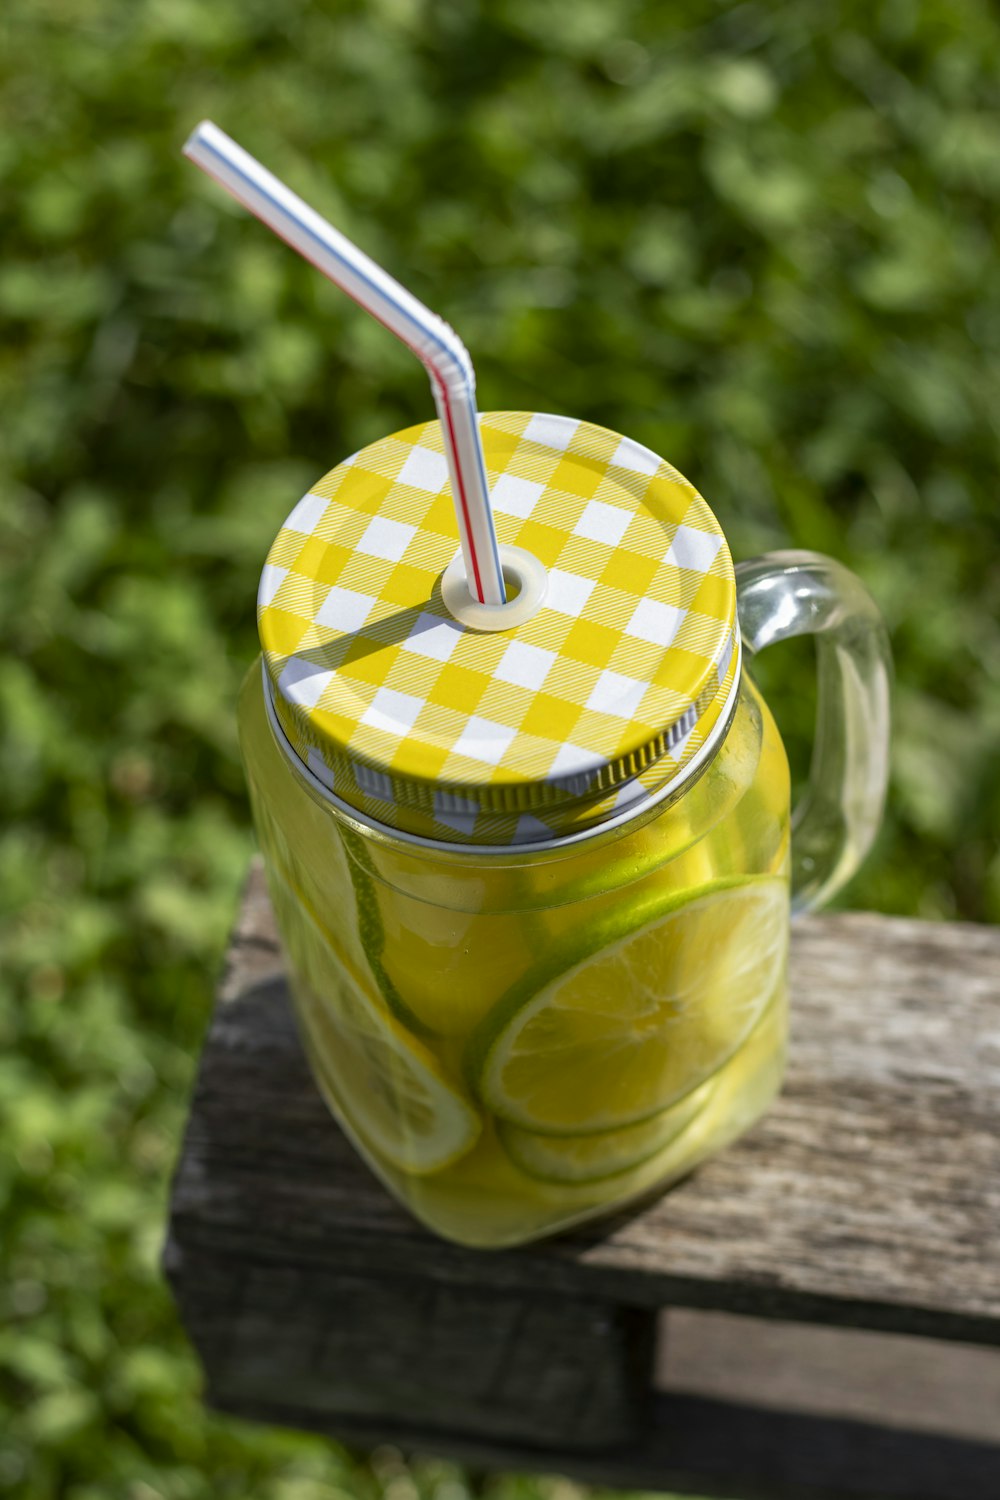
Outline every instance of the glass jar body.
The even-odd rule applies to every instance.
[[[343,1128],[386,1186],[431,1230],[466,1245],[501,1248],[547,1235],[659,1192],[749,1127],[780,1087],[786,1045],[789,902],[789,779],[781,737],[758,691],[745,671],[732,717],[712,757],[678,794],[617,827],[549,847],[481,852],[419,843],[363,821],[321,794],[292,763],[268,715],[259,664],[247,676],[240,699],[240,734],[253,811],[302,1034],[318,1084]]]

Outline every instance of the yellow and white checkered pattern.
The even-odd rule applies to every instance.
[[[595,826],[674,780],[705,742],[730,699],[738,668],[735,579],[728,547],[709,506],[680,474],[644,447],[607,430],[563,417],[497,412],[480,418],[498,539],[534,554],[548,570],[547,596],[536,615],[512,632],[481,633],[456,623],[441,602],[439,576],[457,553],[455,522],[440,427],[432,422],[381,440],[336,467],[302,498],[275,539],[261,577],[258,605],[260,635],[275,714],[294,751],[325,786],[361,813],[406,832],[449,842],[503,845],[528,843]]]

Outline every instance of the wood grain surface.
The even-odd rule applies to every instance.
[[[660,1391],[773,1411],[834,1418],[985,1443],[1000,1443],[1000,1347],[988,1347],[839,1327],[793,1323],[677,1307],[662,1313],[656,1386]],[[996,1459],[1000,1497],[1000,1447]]]
[[[612,1448],[639,1440],[645,1431],[653,1387],[654,1329],[646,1311],[571,1298],[498,1293],[494,1288],[451,1287],[424,1279],[340,1271],[337,1267],[274,1265],[240,1254],[226,1257],[173,1248],[166,1259],[182,1314],[201,1354],[215,1402],[239,1411],[277,1400],[300,1421],[338,1432],[341,1422],[366,1421],[388,1431],[402,1417],[411,1430],[428,1431],[446,1424],[451,1436],[555,1447],[568,1451]]]

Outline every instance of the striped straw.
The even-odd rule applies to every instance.
[[[477,417],[474,370],[467,349],[452,329],[215,125],[205,120],[194,130],[183,153],[222,185],[238,201],[328,277],[415,353],[428,371],[441,424],[469,589],[480,603],[498,607],[506,600]]]

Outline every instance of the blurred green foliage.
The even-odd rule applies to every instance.
[[[200,116],[216,119],[456,324],[476,359],[482,407],[566,411],[630,433],[674,461],[710,499],[740,557],[775,546],[819,547],[856,567],[892,627],[898,673],[893,796],[882,841],[849,894],[854,904],[933,917],[1000,918],[1000,559],[996,500],[1000,294],[994,251],[1000,190],[1000,18],[986,0],[788,0],[788,4],[558,0],[7,0],[0,23],[2,584],[0,916],[4,955],[0,1020],[0,1491],[41,1500],[189,1500],[252,1495],[274,1500],[463,1500],[469,1482],[448,1465],[363,1462],[317,1442],[209,1418],[157,1269],[167,1184],[224,939],[251,845],[233,728],[236,684],[253,657],[255,579],[273,531],[312,478],[368,440],[431,414],[426,379],[404,351],[181,159],[178,147]],[[794,650],[761,665],[797,762],[809,741],[811,661]],[[574,1493],[572,1486],[497,1480],[502,1500]]]

